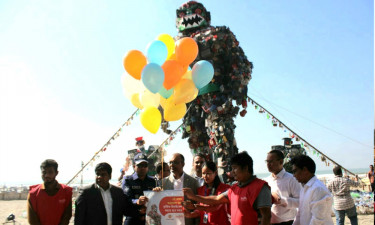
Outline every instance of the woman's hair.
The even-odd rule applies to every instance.
[[[202,168],[205,167],[206,167],[213,172],[217,172],[217,167],[215,163],[211,161],[208,161],[204,163]],[[217,173],[216,175],[213,182],[213,187],[211,193],[211,195],[214,194],[221,182],[219,177]]]

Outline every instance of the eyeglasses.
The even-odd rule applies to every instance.
[[[181,163],[180,161],[169,161],[168,164],[170,165],[174,164],[172,165],[177,165]]]

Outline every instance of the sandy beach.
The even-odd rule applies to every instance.
[[[15,224],[28,224],[27,222],[26,205],[27,201],[25,200],[13,200],[9,201],[0,201],[0,223],[3,223],[8,216],[12,213],[15,215],[17,223]],[[358,217],[359,221],[359,225],[373,225],[374,223],[374,214],[369,214],[371,215],[359,215]],[[345,219],[345,224],[351,225],[350,224],[350,222],[348,218]],[[70,222],[70,224],[74,224],[73,221],[73,217]],[[332,219],[335,224],[335,217],[332,217]]]

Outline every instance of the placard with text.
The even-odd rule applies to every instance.
[[[185,225],[183,209],[181,203],[184,199],[182,190],[168,190],[159,192],[148,191],[144,191],[144,194],[149,200],[147,204],[146,217],[146,225]]]

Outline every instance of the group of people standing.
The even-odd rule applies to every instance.
[[[145,224],[146,204],[148,200],[143,192],[147,190],[159,191],[164,190],[182,190],[185,196],[183,204],[186,225],[205,224],[219,225],[272,224],[286,225],[291,224],[299,225],[312,224],[333,224],[331,216],[331,209],[333,200],[337,224],[344,224],[345,213],[353,224],[358,224],[356,210],[349,190],[350,186],[357,186],[358,182],[343,177],[341,168],[336,166],[333,170],[335,177],[326,187],[315,175],[316,166],[314,161],[308,156],[302,155],[292,159],[292,174],[283,169],[284,157],[283,153],[277,150],[273,150],[268,153],[265,161],[268,169],[271,174],[263,180],[256,177],[253,170],[253,161],[246,151],[231,157],[232,175],[235,181],[232,185],[222,183],[218,175],[216,163],[210,161],[206,161],[204,155],[196,155],[193,160],[193,172],[189,174],[184,172],[185,160],[184,156],[179,153],[173,154],[168,163],[159,163],[156,168],[157,173],[155,177],[148,176],[148,163],[147,156],[141,153],[135,156],[133,162],[134,174],[122,178],[121,187],[108,183],[112,176],[112,167],[107,163],[98,163],[95,168],[96,178],[95,183],[81,189],[75,203],[74,225],[121,225],[125,216],[124,225]],[[72,214],[72,188],[58,183],[55,179],[58,173],[58,163],[53,160],[45,160],[41,165],[43,184],[31,186],[28,198],[28,220],[30,224],[68,224]]]

